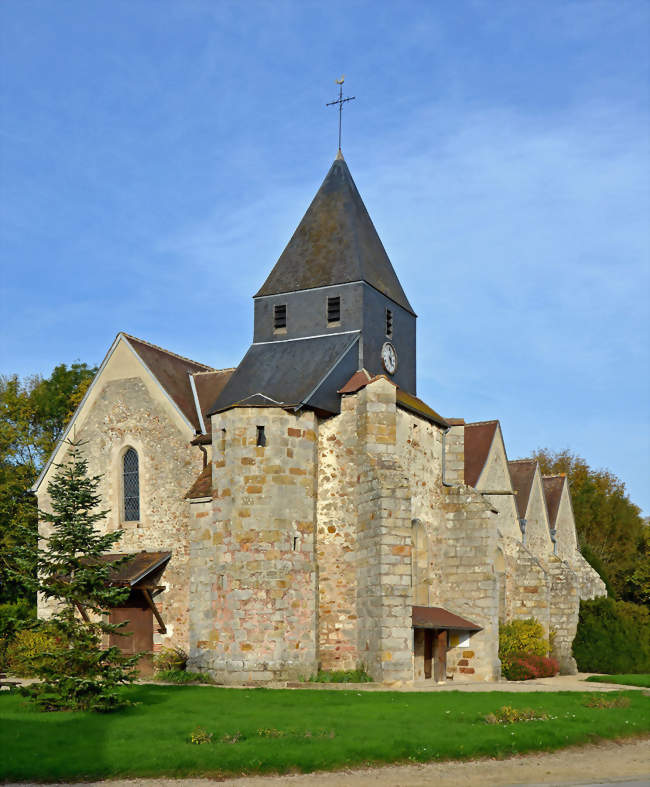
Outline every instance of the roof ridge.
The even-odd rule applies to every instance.
[[[208,374],[221,373],[230,371],[234,371],[237,367],[229,367],[220,369],[212,368],[202,371],[192,373],[192,376],[196,376],[204,374]]]
[[[510,464],[521,463],[538,463],[538,460],[534,459],[517,459],[515,460],[508,460],[509,465]]]
[[[490,419],[492,420],[488,420],[482,421],[465,423],[465,426],[478,426],[483,425],[496,424],[500,423],[499,419]]]
[[[566,479],[568,474],[564,473],[555,473],[557,474],[543,475],[542,476],[543,479],[550,479],[559,478]]]
[[[181,360],[189,362],[204,367],[204,371],[220,371],[203,363],[178,354],[174,352],[145,340],[122,331],[121,334],[128,339],[131,339],[175,357]]]

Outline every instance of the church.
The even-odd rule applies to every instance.
[[[122,650],[152,651],[177,646],[189,653],[189,668],[206,672],[225,685],[305,679],[319,670],[364,668],[374,680],[386,682],[499,680],[498,623],[535,616],[550,636],[563,673],[577,670],[571,652],[580,600],[606,594],[603,583],[579,552],[568,484],[564,476],[543,477],[534,460],[509,461],[499,420],[474,423],[441,415],[417,396],[416,317],[340,152],[282,254],[255,295],[253,342],[236,369],[216,369],[120,332],[35,487],[41,509],[48,509],[47,487],[57,464],[65,459],[67,436],[83,441],[91,474],[101,475],[99,493],[109,514],[102,527],[124,531],[118,549],[134,556],[115,579],[131,589],[126,605],[111,612],[112,621],[128,621],[132,637],[120,637]]]

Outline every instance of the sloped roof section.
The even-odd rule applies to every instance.
[[[479,422],[466,424],[464,428],[464,471],[465,483],[471,486],[476,486],[487,460],[499,422],[496,420],[491,421]]]
[[[199,372],[192,375],[205,428],[207,433],[211,433],[211,421],[207,414],[211,406],[222,391],[234,372],[234,369],[229,369]]]
[[[215,371],[209,366],[186,358],[127,334],[123,334],[129,343],[194,428],[200,431],[200,424],[189,378],[190,374],[207,371]]]
[[[412,606],[412,626],[416,628],[448,629],[455,630],[463,630],[476,632],[482,630],[482,627],[447,610],[441,607]]]
[[[172,556],[172,552],[152,552],[142,551],[138,553],[114,553],[102,555],[99,559],[104,562],[112,562],[129,557],[128,560],[113,568],[110,575],[110,583],[115,585],[132,586],[142,583],[149,585],[156,584]]]
[[[559,475],[547,476],[542,477],[543,489],[546,502],[549,519],[549,528],[555,529],[560,504],[562,495],[566,481],[566,476]]]
[[[185,496],[186,499],[195,499],[212,497],[212,466],[209,462],[204,468]]]
[[[273,406],[296,408],[309,403],[310,398],[331,374],[336,366],[358,341],[358,332],[286,341],[253,344],[210,409],[208,415],[236,406]]]
[[[255,297],[271,295],[345,283],[364,281],[410,312],[414,312],[405,294],[344,160],[342,156],[335,160],[315,197],[273,269]]]
[[[519,517],[525,518],[531,490],[537,464],[536,460],[525,459],[509,461],[508,465],[512,482]]]

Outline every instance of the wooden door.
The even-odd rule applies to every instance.
[[[434,681],[439,682],[446,681],[446,664],[447,642],[447,630],[434,631]]]
[[[431,679],[432,675],[433,644],[434,640],[434,632],[429,629],[424,629],[424,679]]]
[[[125,655],[133,655],[140,652],[146,652],[138,663],[138,672],[142,675],[150,675],[153,671],[152,655],[153,647],[153,615],[151,610],[144,600],[129,600],[125,606],[113,608],[110,612],[109,622],[113,624],[126,623],[117,633],[111,634],[109,638],[109,645],[118,647]]]

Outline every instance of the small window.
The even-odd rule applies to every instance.
[[[274,305],[274,330],[286,329],[287,321],[287,309],[286,304]]]
[[[256,428],[256,446],[266,446],[265,427],[258,425]]]
[[[327,318],[328,324],[340,324],[340,296],[327,297]]]
[[[298,551],[299,547],[299,538],[298,536],[294,536],[292,542],[292,550],[294,551]]]
[[[391,338],[393,334],[393,317],[392,310],[387,308],[386,311],[386,336]]]
[[[124,521],[139,521],[140,517],[139,496],[139,465],[138,454],[133,448],[129,448],[124,455],[123,460],[123,489],[124,511]]]

